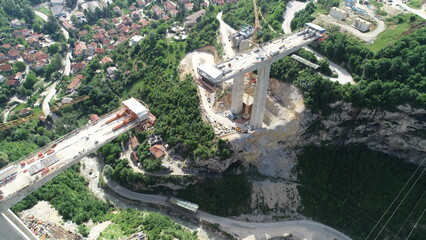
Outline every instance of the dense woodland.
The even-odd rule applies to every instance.
[[[303,214],[316,220],[347,233],[353,239],[365,239],[374,226],[405,184],[418,167],[383,153],[373,151],[363,146],[352,145],[347,147],[325,146],[320,147],[312,146],[305,147],[302,154],[298,155],[298,163],[297,167],[298,179],[301,183],[298,188],[303,204]],[[373,238],[378,234],[385,223],[412,185],[414,186],[410,193],[395,213],[378,239],[384,239],[397,236],[401,239],[405,239],[426,206],[426,199],[421,197],[425,192],[426,176],[420,174],[422,170],[421,168],[410,181],[408,185],[398,197],[396,202],[372,234]],[[409,239],[422,240],[426,235],[425,227],[417,227]],[[425,217],[419,221],[419,226],[424,226],[426,222]]]
[[[346,67],[352,74],[357,84],[353,85],[342,85],[330,81],[318,75],[312,74],[309,69],[300,70],[299,64],[287,57],[273,64],[271,71],[272,76],[288,82],[292,82],[304,92],[304,99],[309,108],[317,112],[329,112],[328,104],[340,100],[352,103],[354,106],[374,109],[379,108],[395,112],[396,107],[401,104],[409,104],[414,107],[421,108],[426,108],[426,74],[425,69],[426,59],[422,56],[426,56],[426,29],[422,28],[391,46],[386,47],[375,53],[368,49],[361,43],[352,37],[341,33],[331,33],[325,42],[313,47],[333,61]]]
[[[286,5],[285,1],[273,0],[257,0],[257,6],[259,10],[259,23],[262,28],[258,33],[257,37],[260,42],[264,42],[269,40],[283,33],[282,32],[281,24],[283,20],[283,14],[285,10]],[[239,30],[246,25],[254,26],[255,20],[254,9],[252,0],[241,0],[236,3],[230,3],[225,5],[223,9],[223,20],[230,25],[233,29]]]
[[[65,221],[70,220],[80,225],[79,231],[82,235],[87,236],[89,230],[83,224],[91,220],[96,223],[108,220],[113,222],[101,235],[104,239],[116,239],[124,236],[128,236],[134,233],[142,231],[151,239],[172,239],[176,238],[181,239],[197,239],[195,235],[185,230],[179,225],[174,222],[168,217],[158,213],[134,210],[135,209],[116,209],[110,204],[96,198],[89,190],[83,177],[79,175],[79,165],[72,167],[39,189],[22,200],[11,209],[16,213],[18,213],[33,206],[39,201],[44,200],[50,202],[53,207],[58,211]]]

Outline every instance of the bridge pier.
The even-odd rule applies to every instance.
[[[232,94],[231,101],[231,109],[233,113],[238,114],[242,111],[243,105],[243,97],[245,88],[244,81],[244,75],[237,75],[233,80]]]
[[[271,66],[272,63],[269,63],[263,67],[258,69],[258,72],[256,85],[255,90],[254,101],[251,115],[250,124],[252,126],[255,128],[261,128],[263,123],[267,93],[268,86]]]
[[[11,210],[4,211],[6,212],[0,214],[0,239],[5,240],[19,240],[23,239],[28,240],[38,240],[38,239],[31,231]]]

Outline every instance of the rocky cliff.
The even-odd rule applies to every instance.
[[[260,171],[268,175],[278,175],[284,177],[292,177],[291,172],[281,173],[280,164],[283,168],[290,162],[295,162],[295,149],[310,144],[318,145],[324,143],[340,145],[349,144],[364,144],[374,150],[381,151],[417,164],[426,157],[426,111],[421,109],[414,109],[408,106],[400,106],[396,112],[390,112],[378,109],[373,110],[353,108],[349,103],[338,102],[332,105],[333,111],[329,116],[323,116],[306,110],[298,116],[288,122],[277,125],[271,128],[258,130],[251,135],[245,134],[231,141],[232,147],[236,153],[235,158],[241,159],[260,167]]]

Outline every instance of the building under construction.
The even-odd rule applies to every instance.
[[[113,127],[114,131],[131,122],[136,120],[144,124],[152,125],[156,119],[149,111],[147,105],[143,104],[142,101],[139,101],[132,97],[129,99],[122,102],[122,106],[119,112],[112,118],[105,122],[108,124],[114,121],[122,118],[123,119],[121,123]]]
[[[243,51],[249,47],[250,43],[250,39],[252,36],[255,30],[255,29],[253,26],[247,25],[246,26],[242,28],[239,32],[237,32],[229,37],[233,48],[238,51]]]

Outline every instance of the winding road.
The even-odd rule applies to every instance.
[[[282,236],[283,234],[290,233],[303,239],[310,240],[324,240],[328,239],[349,240],[351,239],[349,237],[327,226],[320,223],[308,220],[301,220],[263,223],[255,222],[247,222],[239,221],[228,218],[213,215],[202,211],[198,211],[197,216],[200,220],[215,224],[219,224],[224,231],[231,233],[240,238],[244,238],[249,236],[253,236],[257,239],[267,239],[270,237]],[[166,196],[146,194],[139,193],[131,191],[110,180],[106,179],[106,184],[117,194],[128,199],[158,205],[168,206]]]
[[[56,85],[58,84],[59,80],[57,80],[42,93],[42,95],[46,95],[45,99],[43,101],[42,105],[42,109],[45,115],[47,116],[51,113],[49,103],[53,96],[55,96],[56,92]],[[64,66],[63,75],[65,76],[69,76],[71,71],[71,60],[72,56],[71,53],[71,49],[69,49],[64,60],[63,61]],[[48,21],[48,16],[43,13],[38,11],[34,11],[37,16],[41,17],[44,21]],[[62,27],[61,26],[61,30],[65,39],[69,40],[69,35],[67,31]],[[53,113],[52,115],[53,119],[55,116]]]
[[[226,23],[224,22],[222,18],[223,12],[219,12],[217,15],[217,20],[218,20],[220,24],[219,31],[220,29],[221,40],[226,57],[231,58],[235,56],[235,52],[232,47],[232,44],[228,39],[229,36],[236,32],[236,30],[235,30]]]
[[[284,20],[282,24],[282,27],[285,34],[292,33],[291,29],[290,24],[295,15],[295,13],[305,8],[308,2],[290,1],[287,5],[286,10],[284,14]],[[338,82],[341,84],[352,83],[350,84],[355,84],[353,79],[349,72],[348,72],[343,68],[337,64],[328,60],[331,69],[338,74],[338,78],[334,78],[323,75],[322,76],[331,80],[331,81]],[[305,47],[304,49],[311,52],[319,59],[325,58],[319,53],[309,47]]]

